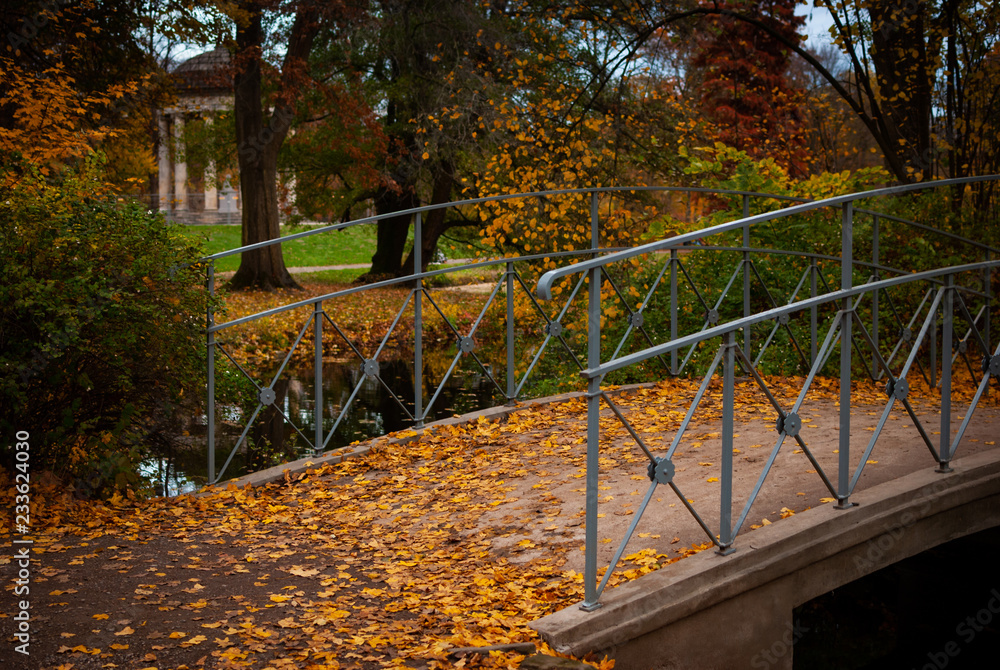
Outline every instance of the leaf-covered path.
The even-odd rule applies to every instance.
[[[516,411],[502,421],[442,426],[409,443],[383,442],[362,457],[316,468],[255,489],[230,487],[203,495],[140,502],[75,503],[37,483],[33,490],[36,531],[31,577],[32,637],[30,658],[13,658],[11,606],[0,614],[8,668],[377,668],[518,667],[522,655],[496,652],[488,658],[458,660],[447,656],[451,648],[530,642],[551,653],[528,626],[531,621],[581,600],[585,407],[580,400]],[[602,420],[601,559],[606,565],[649,482],[643,456],[609,412]],[[635,578],[711,545],[669,491],[649,510],[612,582]],[[679,484],[709,520],[718,506],[718,391],[714,387],[675,459]],[[752,525],[769,523],[829,500],[802,453],[786,444],[751,515]],[[688,382],[671,381],[618,396],[635,426],[656,446],[668,446],[693,391]],[[755,482],[775,436],[771,414],[750,385],[740,386],[735,483],[736,497]],[[925,446],[904,437],[915,433],[904,413],[894,412],[889,443],[876,447],[862,485],[870,485],[920,467],[932,467]],[[835,394],[820,381],[803,416],[806,436],[824,467],[836,461]],[[996,406],[982,408],[983,419],[962,445],[963,453],[994,446]],[[858,388],[857,440],[866,439],[878,409],[875,389]],[[791,380],[774,384],[780,398],[792,397],[799,386]],[[5,603],[11,603],[12,580],[7,578]],[[6,556],[1,560],[6,575],[13,566]]]

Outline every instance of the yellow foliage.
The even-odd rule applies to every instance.
[[[0,77],[5,83],[0,100],[0,106],[10,109],[11,125],[0,129],[0,154],[17,158],[22,164],[36,167],[42,175],[52,174],[61,165],[89,154],[97,143],[117,135],[119,131],[100,123],[101,112],[126,96],[133,96],[139,87],[139,82],[112,86],[103,91],[80,92],[75,86],[75,80],[69,75],[66,62],[75,56],[71,49],[52,65],[40,73],[23,68],[11,54],[0,55]],[[5,170],[2,188],[9,189],[18,182],[19,174]]]

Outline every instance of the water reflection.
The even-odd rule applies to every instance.
[[[358,441],[413,427],[410,417],[414,412],[413,359],[379,361],[379,379],[365,375],[357,361],[326,361],[323,365],[323,434],[327,450],[340,448]],[[276,399],[272,408],[260,414],[249,432],[251,448],[242,445],[224,474],[227,479],[258,469],[269,459],[291,460],[308,455],[315,433],[314,367],[310,365],[290,366],[275,385]],[[192,438],[192,448],[146,461],[142,471],[153,483],[159,495],[175,495],[195,490],[207,481],[207,448],[204,434]],[[504,401],[496,392],[496,387],[477,365],[475,370],[459,366],[445,384],[426,419],[431,421],[488,407]],[[216,437],[216,468],[221,467],[245,426],[233,408],[221,408]],[[428,405],[452,359],[446,353],[425,355],[423,370],[423,405]],[[283,420],[277,409],[294,423],[295,428]]]

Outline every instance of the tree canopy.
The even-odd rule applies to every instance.
[[[406,233],[413,221],[400,211],[463,197],[548,188],[686,179],[680,147],[691,149],[720,142],[759,158],[769,156],[794,177],[882,163],[898,182],[997,172],[1000,56],[996,4],[963,0],[913,1],[817,0],[832,14],[831,47],[816,53],[804,44],[795,1],[679,0],[670,3],[386,0],[316,4],[299,0],[240,0],[234,3],[114,2],[112,13],[88,0],[53,6],[40,2],[5,8],[0,15],[7,42],[0,58],[0,138],[4,142],[5,180],[18,173],[18,160],[47,167],[82,158],[89,149],[105,150],[110,180],[148,192],[154,182],[155,108],[168,98],[171,48],[181,42],[223,46],[230,51],[235,98],[233,122],[216,124],[244,186],[243,239],[246,244],[277,238],[280,216],[333,222],[371,213],[378,216],[378,243],[368,278],[401,275],[414,267]],[[548,203],[533,216],[519,219],[496,211],[484,220],[457,210],[425,217],[422,257],[427,263],[441,238],[460,227],[491,248],[556,248],[577,235],[566,227],[578,205]],[[276,246],[245,255],[234,286],[295,286]],[[982,206],[993,185],[953,193],[953,208],[972,196]],[[278,212],[281,189],[295,195],[290,211]]]

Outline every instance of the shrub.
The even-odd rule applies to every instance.
[[[72,483],[83,494],[101,496],[139,489],[138,463],[165,433],[175,407],[198,386],[204,357],[203,316],[207,305],[196,261],[201,251],[180,235],[158,215],[138,205],[114,202],[96,176],[100,173],[99,161],[93,159],[49,182],[36,175],[23,179],[0,203],[0,371],[0,430],[4,465],[10,469],[15,431],[30,432],[32,472],[49,469]]]

